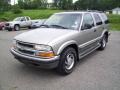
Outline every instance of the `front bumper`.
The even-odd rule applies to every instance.
[[[31,28],[39,28],[41,26],[39,25],[32,25]]]
[[[10,50],[12,54],[13,54],[16,59],[23,63],[34,66],[47,69],[52,69],[57,67],[59,62],[59,56],[55,56],[54,58],[46,59],[45,59],[34,57],[29,56],[21,54],[17,52],[12,48],[11,50]]]
[[[5,26],[5,30],[12,31],[13,27],[9,26]]]

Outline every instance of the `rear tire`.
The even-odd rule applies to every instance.
[[[106,35],[104,35],[100,43],[100,47],[97,49],[102,50],[104,50],[106,47],[107,43],[107,39]]]
[[[72,73],[73,70],[75,66],[77,59],[77,54],[74,48],[69,47],[67,48],[61,53],[59,65],[58,64],[57,70],[60,74],[65,75]]]

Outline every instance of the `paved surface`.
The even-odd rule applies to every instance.
[[[104,51],[96,51],[91,54],[83,59],[82,58],[82,62],[79,63],[73,73],[67,76],[61,76],[57,74],[54,70],[44,70],[33,68],[28,67],[20,63],[16,60],[13,57],[10,53],[9,50],[12,44],[11,45],[12,38],[16,35],[26,31],[9,32],[5,31],[0,31],[0,90],[120,90],[120,32],[112,32],[109,43],[107,47]]]

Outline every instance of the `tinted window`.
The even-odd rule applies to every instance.
[[[29,20],[29,17],[26,17],[27,20]]]
[[[83,18],[83,21],[81,29],[84,30],[85,29],[89,29],[93,27],[94,25],[94,21],[91,15],[92,14],[85,14]]]
[[[26,18],[25,17],[21,17],[21,21],[26,21]]]
[[[101,16],[105,24],[108,24],[109,22],[108,18],[107,18],[106,14],[102,13],[101,12]]]
[[[101,25],[102,23],[102,21],[99,15],[98,14],[94,14],[95,22],[96,20],[96,25]]]
[[[13,20],[14,21],[20,21],[22,17],[18,17]]]

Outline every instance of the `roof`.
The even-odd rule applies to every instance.
[[[57,14],[76,14],[89,13],[103,13],[100,11],[91,10],[87,11],[69,11],[56,13]]]
[[[111,9],[115,11],[120,11],[120,8],[118,7],[114,9]]]

